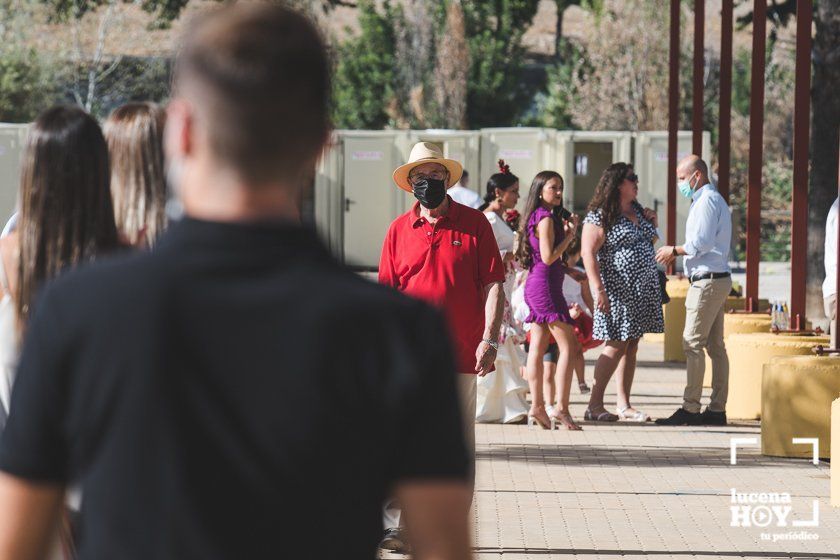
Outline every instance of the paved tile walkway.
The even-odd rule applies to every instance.
[[[621,422],[617,424],[584,424],[583,432],[545,431],[518,425],[477,425],[477,482],[474,508],[475,554],[477,559],[633,559],[792,558],[813,559],[840,558],[840,509],[832,509],[829,502],[829,463],[763,457],[759,447],[745,448],[738,452],[738,465],[730,466],[730,437],[760,437],[759,422],[743,422],[724,427],[660,427],[650,423]],[[634,390],[634,405],[655,417],[668,416],[680,404],[685,377],[684,368],[661,363],[661,345],[643,342]],[[791,512],[787,521],[812,519],[813,500],[819,502],[819,527],[731,527],[732,488],[742,493],[790,493]],[[587,400],[573,388],[572,415],[581,419]],[[803,531],[818,536],[818,540],[777,540]],[[614,403],[615,393],[608,390],[607,403]],[[592,367],[588,361],[587,376],[591,385]]]

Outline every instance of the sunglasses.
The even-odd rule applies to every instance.
[[[637,183],[639,179],[638,175],[634,173],[631,173],[626,176],[626,180],[628,180],[634,183]]]

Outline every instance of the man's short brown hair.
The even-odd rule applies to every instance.
[[[326,51],[319,32],[306,17],[288,8],[272,4],[251,3],[229,5],[199,16],[188,29],[175,68],[175,90],[194,103],[209,137],[210,148],[220,163],[234,170],[243,180],[257,184],[296,179],[307,171],[304,167],[316,158],[328,134],[329,67]]]

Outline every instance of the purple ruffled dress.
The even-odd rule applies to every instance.
[[[541,260],[539,239],[536,232],[538,223],[545,217],[551,218],[554,224],[555,232],[555,247],[563,241],[564,233],[561,221],[545,208],[539,207],[533,212],[528,221],[526,229],[533,256],[533,262],[525,283],[524,298],[530,312],[525,322],[529,323],[546,324],[560,321],[571,325],[575,324],[569,313],[568,306],[563,293],[563,282],[565,274],[565,266],[561,259],[557,259],[550,267]]]

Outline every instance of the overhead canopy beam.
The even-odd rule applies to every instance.
[[[721,47],[720,70],[720,103],[718,133],[718,190],[727,202],[729,201],[730,186],[731,150],[731,116],[732,82],[733,4],[733,0],[723,0],[721,16]]]
[[[692,153],[702,157],[703,122],[704,104],[704,75],[705,71],[704,42],[705,0],[694,0],[694,41],[693,64],[693,90],[692,123]]]
[[[796,8],[797,33],[796,40],[795,94],[794,119],[793,170],[793,190],[791,244],[791,302],[790,311],[793,329],[799,330],[805,328],[806,290],[806,276],[803,272],[807,269],[808,184],[809,178],[810,97],[811,77],[811,32],[813,13],[813,0],[798,0]]]
[[[677,140],[679,121],[679,66],[680,0],[670,0],[670,40],[669,63],[669,103],[668,146],[667,197],[667,229],[666,236],[668,245],[676,245],[676,177],[677,155]],[[667,266],[670,274],[674,274],[674,263]]]

